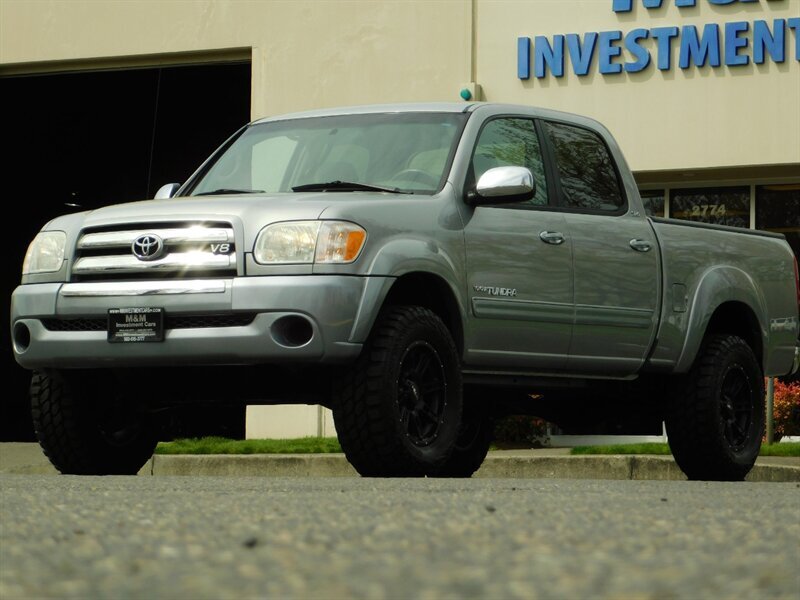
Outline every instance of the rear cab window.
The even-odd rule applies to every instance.
[[[580,126],[550,121],[542,121],[543,129],[546,133],[555,164],[558,191],[556,204],[561,208],[575,211],[608,214],[622,214],[627,206],[616,167],[610,152],[601,137],[595,132]]]

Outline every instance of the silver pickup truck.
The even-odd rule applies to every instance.
[[[370,476],[469,476],[482,464],[491,440],[492,418],[499,413],[532,413],[566,426],[625,410],[664,420],[674,458],[690,479],[742,480],[751,468],[760,448],[764,425],[764,376],[785,375],[798,369],[798,273],[793,255],[782,235],[646,217],[634,179],[613,137],[593,119],[529,107],[475,103],[380,106],[319,111],[262,119],[239,130],[184,183],[164,186],[153,200],[63,216],[48,223],[31,243],[11,306],[12,347],[18,364],[32,371],[31,400],[36,434],[49,459],[63,474],[135,473],[149,457],[158,438],[158,415],[171,407],[207,403],[316,403],[331,407],[342,448],[359,473]]]

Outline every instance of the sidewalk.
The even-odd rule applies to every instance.
[[[505,450],[490,452],[475,477],[492,478],[612,479],[617,480],[681,480],[686,479],[670,456],[630,455],[589,455],[571,456],[566,448],[551,449]],[[154,455],[138,474],[142,476],[254,476],[277,477],[351,477],[358,476],[342,454],[303,454],[299,455]],[[58,474],[35,443],[0,443],[0,473],[21,474]],[[800,457],[760,457],[746,480],[766,482],[800,482]]]

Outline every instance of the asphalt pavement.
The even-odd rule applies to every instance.
[[[553,449],[505,450],[490,452],[475,478],[586,479],[629,480],[686,480],[671,456],[630,455],[591,455],[571,456],[566,448]],[[342,454],[298,454],[294,455],[154,455],[140,471],[140,476],[255,476],[278,477],[353,477],[358,476]],[[21,474],[57,474],[37,444],[23,443],[0,443],[0,473]],[[800,482],[800,457],[760,457],[746,480],[769,482]]]
[[[312,599],[565,599],[795,599],[800,597],[800,484],[794,483],[733,483],[535,479],[397,479],[290,477],[91,477],[27,475],[0,475],[0,599],[11,600],[42,598],[191,600],[239,598]]]

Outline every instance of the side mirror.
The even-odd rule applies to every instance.
[[[467,202],[472,205],[480,205],[499,204],[529,200],[535,196],[535,182],[531,171],[524,167],[512,166],[490,168],[483,174],[478,181],[474,192],[470,192],[467,197]]]
[[[162,199],[167,199],[172,198],[180,187],[180,183],[170,183],[166,184],[159,188],[154,197],[155,200]]]

